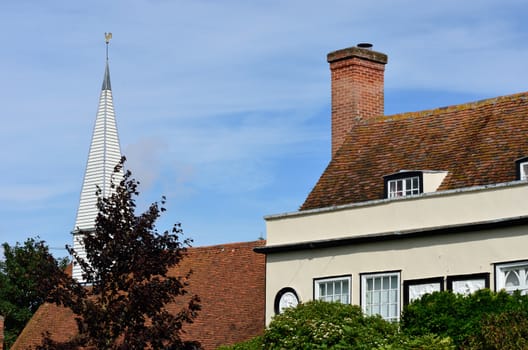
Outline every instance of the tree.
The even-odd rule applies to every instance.
[[[179,241],[183,231],[178,223],[169,231],[158,233],[155,223],[164,209],[165,197],[161,201],[161,205],[154,203],[141,215],[135,216],[138,183],[128,170],[118,185],[111,184],[113,194],[105,198],[101,197],[101,191],[97,190],[99,211],[94,232],[86,232],[83,239],[86,255],[85,260],[69,246],[68,249],[82,269],[87,286],[83,287],[70,278],[56,288],[52,301],[70,308],[76,316],[79,334],[75,340],[67,344],[62,344],[63,348],[73,348],[89,346],[99,349],[176,349],[195,348],[198,344],[181,340],[181,328],[184,323],[191,323],[200,309],[198,296],[190,296],[184,307],[176,314],[169,313],[164,307],[169,303],[174,302],[177,297],[187,294],[186,288],[190,272],[183,276],[176,277],[168,273],[170,269],[178,264],[184,256],[190,240]],[[62,348],[48,338],[41,349]],[[124,157],[116,169],[114,175],[118,174],[124,163]]]
[[[6,348],[10,347],[39,306],[44,302],[52,287],[47,276],[65,268],[68,262],[67,258],[56,260],[51,254],[46,243],[37,237],[28,239],[22,244],[17,242],[13,247],[7,243],[3,243],[4,259],[0,261],[0,314],[4,316],[5,336]]]

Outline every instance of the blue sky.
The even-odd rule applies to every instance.
[[[380,0],[375,1],[272,1],[211,0],[43,1],[2,1],[0,5],[0,38],[3,48],[0,57],[0,94],[2,126],[0,130],[0,242],[15,243],[37,235],[48,242],[56,255],[65,256],[64,245],[70,243],[104,70],[105,51],[104,32],[114,33],[109,52],[112,87],[122,150],[135,177],[141,181],[140,209],[166,195],[168,210],[159,222],[159,229],[169,229],[174,222],[181,222],[186,236],[194,239],[194,246],[253,240],[265,235],[265,215],[296,211],[330,160],[330,82],[326,53],[367,41],[389,56],[385,77],[385,114],[433,108],[524,91],[528,81],[528,3],[523,0],[441,1],[436,2]]]

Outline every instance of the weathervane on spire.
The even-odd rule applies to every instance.
[[[107,33],[105,32],[106,51],[106,58],[108,61],[108,47],[110,39],[112,39],[112,33],[110,32]]]

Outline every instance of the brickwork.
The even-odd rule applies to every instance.
[[[384,114],[384,68],[387,61],[386,55],[368,49],[353,47],[329,53],[327,59],[330,65],[332,92],[332,156],[335,154],[354,125],[360,120],[370,119]]]

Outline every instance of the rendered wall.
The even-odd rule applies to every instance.
[[[359,244],[339,247],[308,250],[303,251],[268,254],[266,268],[266,319],[268,323],[274,314],[274,300],[278,291],[286,286],[296,290],[301,301],[313,300],[313,279],[317,278],[346,275],[351,275],[351,302],[360,305],[360,273],[368,273],[401,270],[401,291],[405,280],[479,273],[490,273],[490,288],[494,289],[493,277],[494,263],[505,262],[528,259],[528,226],[519,226],[513,228],[482,231],[478,232],[450,234],[416,238],[402,239],[394,241]]]
[[[415,197],[373,201],[340,207],[270,216],[266,217],[268,246],[339,238],[380,233],[439,227],[447,225],[455,225],[494,220],[528,215],[528,183],[526,181],[464,190],[457,190],[425,194]]]
[[[400,302],[403,302],[403,281],[408,280],[482,273],[490,273],[490,288],[494,289],[494,263],[528,260],[528,229],[527,225],[468,232],[433,234],[416,237],[402,236],[396,239],[346,245],[333,248],[323,248],[267,254],[266,273],[266,323],[274,314],[274,302],[278,291],[286,287],[294,288],[301,301],[312,300],[314,293],[314,278],[351,275],[351,300],[353,304],[360,304],[360,274],[401,270]],[[507,184],[460,191],[450,191],[397,200],[385,200],[333,209],[279,215],[267,217],[267,247],[306,242],[346,238],[383,233],[399,233],[406,230],[432,228],[481,222],[491,222],[528,215],[528,182],[516,182]]]

